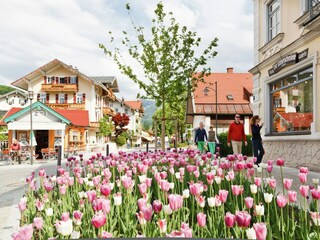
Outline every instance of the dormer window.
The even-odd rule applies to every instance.
[[[227,94],[227,99],[230,100],[234,100],[234,99],[233,95],[229,94],[228,96]]]

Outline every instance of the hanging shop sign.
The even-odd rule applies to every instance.
[[[297,52],[286,56],[282,58],[274,64],[272,68],[268,70],[269,76],[276,74],[278,72],[285,67],[291,65],[295,64],[307,58],[308,54],[308,49],[306,49],[301,52],[297,53]]]

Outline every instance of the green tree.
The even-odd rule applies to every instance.
[[[99,128],[100,134],[102,137],[106,137],[110,135],[112,133],[114,126],[113,128],[113,124],[110,120],[109,122],[109,116],[105,116],[99,120]]]
[[[104,51],[107,56],[113,59],[118,66],[122,73],[139,85],[140,89],[144,89],[145,95],[137,96],[145,99],[147,98],[155,100],[156,106],[161,107],[162,111],[161,117],[162,121],[162,132],[161,137],[163,150],[165,146],[164,142],[165,134],[166,103],[170,105],[175,102],[181,103],[194,88],[199,80],[203,81],[203,77],[209,74],[210,70],[206,65],[208,60],[215,57],[217,53],[214,49],[217,45],[217,37],[212,41],[198,57],[195,50],[200,47],[201,38],[197,36],[196,32],[189,31],[186,26],[181,27],[176,21],[171,12],[165,13],[163,8],[163,4],[159,2],[155,10],[155,17],[152,21],[151,34],[149,41],[143,31],[144,28],[135,24],[131,17],[131,10],[129,4],[126,5],[136,36],[135,41],[131,41],[127,32],[123,31],[124,36],[121,42],[128,52],[132,59],[138,62],[142,67],[144,72],[144,76],[139,76],[135,74],[133,67],[125,63],[121,54],[120,49],[115,43],[114,38],[110,32],[111,43],[110,46],[99,45]],[[200,74],[193,74],[198,71]]]

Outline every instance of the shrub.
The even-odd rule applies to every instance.
[[[119,146],[123,146],[126,142],[126,138],[124,136],[120,135],[119,135],[116,140],[117,145]]]
[[[221,151],[220,152],[223,157],[225,157],[229,154],[233,154],[232,147],[230,146],[229,148],[227,145],[227,140],[228,132],[226,132],[218,135],[218,137],[220,144]],[[246,135],[247,140],[248,144],[246,147],[243,143],[242,149],[242,153],[243,155],[252,156],[252,146],[251,135]]]

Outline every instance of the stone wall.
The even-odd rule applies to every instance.
[[[278,158],[283,158],[285,161],[285,166],[290,167],[298,168],[304,166],[302,167],[307,167],[312,171],[320,171],[320,141],[268,141],[264,140],[263,144],[265,151],[265,155],[263,159],[263,163],[270,159],[275,160]]]

